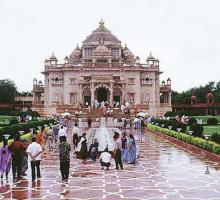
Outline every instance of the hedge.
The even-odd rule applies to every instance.
[[[54,123],[54,120],[52,119],[48,120],[34,121],[33,121],[26,123],[22,124],[18,124],[4,127],[0,129],[0,141],[2,141],[4,136],[2,135],[8,134],[10,135],[9,139],[13,139],[18,132],[19,131],[24,131],[24,133],[28,133],[30,128],[34,128],[35,129],[39,126],[41,126],[45,124],[48,125],[51,123]]]
[[[196,137],[190,137],[190,135],[184,133],[180,133],[172,130],[170,130],[166,128],[162,128],[158,126],[153,125],[149,123],[148,122],[147,127],[148,129],[162,133],[175,138],[179,140],[184,141],[184,142],[192,144],[203,149],[206,149],[216,154],[220,154],[220,144],[218,144],[215,142],[211,141],[207,141],[204,139]]]

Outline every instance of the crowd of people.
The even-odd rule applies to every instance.
[[[7,180],[9,172],[12,167],[12,175],[14,180],[18,180],[27,175],[26,173],[29,165],[31,169],[32,182],[40,178],[41,174],[40,167],[42,158],[42,154],[46,151],[53,152],[58,146],[61,176],[63,181],[68,181],[70,165],[71,151],[71,143],[72,143],[74,152],[78,151],[83,163],[89,159],[95,162],[99,157],[100,165],[103,170],[106,166],[107,171],[110,168],[112,159],[115,160],[116,169],[123,169],[123,163],[134,164],[137,162],[138,152],[138,147],[133,134],[127,131],[123,132],[121,136],[118,132],[115,132],[113,137],[114,143],[114,147],[113,152],[110,153],[108,148],[106,147],[104,151],[99,156],[99,142],[97,138],[94,139],[88,148],[86,133],[83,133],[79,128],[77,123],[74,124],[71,134],[67,132],[67,126],[61,121],[57,122],[52,126],[47,127],[43,126],[33,131],[31,142],[21,139],[19,134],[16,135],[13,142],[9,145],[7,140],[5,139],[1,148],[0,149],[0,170],[2,180],[5,174]],[[131,129],[131,121],[129,117],[122,119],[124,131],[125,130]],[[134,121],[134,128],[137,129],[141,128],[142,124],[141,119],[138,121]],[[93,121],[89,118],[88,121],[88,128],[90,128]],[[67,140],[73,138],[69,141]],[[58,145],[54,144],[59,143]]]

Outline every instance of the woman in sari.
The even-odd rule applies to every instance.
[[[128,164],[135,164],[136,160],[136,146],[134,138],[132,134],[130,134],[129,137],[127,148],[127,160]]]
[[[122,160],[126,162],[127,160],[127,137],[125,132],[123,132],[122,135],[121,139],[122,145]]]
[[[6,176],[6,179],[8,179],[8,174],[10,170],[11,164],[11,152],[8,148],[7,146],[8,144],[7,140],[5,140],[3,141],[3,145],[0,149],[0,165],[1,179],[2,179],[5,172]]]

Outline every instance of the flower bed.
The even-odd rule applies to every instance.
[[[179,140],[184,141],[184,142],[192,144],[198,147],[203,149],[208,150],[216,154],[220,154],[220,144],[218,144],[212,141],[207,141],[204,139],[196,137],[193,137],[189,135],[184,133],[180,133],[172,130],[170,130],[166,128],[162,128],[158,126],[153,125],[149,123],[147,124],[147,128],[153,131],[157,131],[159,132],[175,138]]]

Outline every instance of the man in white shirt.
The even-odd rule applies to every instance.
[[[77,125],[76,123],[72,130],[72,134],[73,138],[74,149],[78,147],[77,146],[79,141],[79,127],[78,129]]]
[[[58,133],[58,137],[60,140],[60,137],[65,136],[67,139],[67,133],[65,129],[63,128],[63,124],[60,128],[59,132]]]
[[[105,148],[104,152],[101,153],[100,158],[100,163],[102,167],[103,170],[105,165],[105,168],[106,166],[108,171],[110,164],[111,166],[110,160],[111,162],[111,155],[108,151],[108,148]]]
[[[36,166],[37,172],[37,177],[39,178],[41,177],[40,168],[41,154],[43,151],[41,145],[36,142],[36,138],[34,136],[32,139],[32,142],[28,147],[26,151],[28,153],[31,164],[32,176],[32,181],[35,181],[36,177],[35,168]]]

